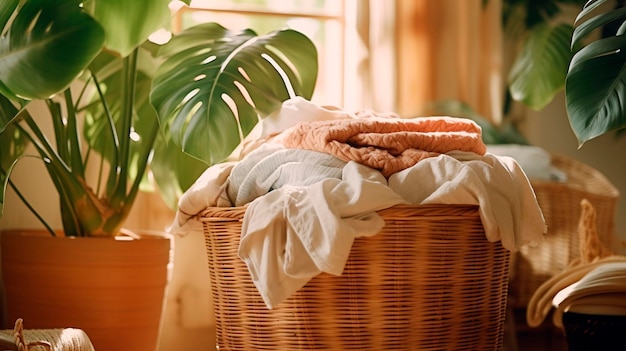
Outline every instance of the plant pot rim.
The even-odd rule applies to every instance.
[[[49,232],[44,229],[24,228],[9,228],[9,229],[0,229],[0,235],[20,236],[37,237],[53,239],[74,239],[78,240],[83,239],[99,239],[108,240],[113,239],[117,241],[131,241],[141,239],[141,240],[150,239],[172,239],[173,235],[165,232],[152,230],[132,231],[124,229],[118,235],[104,236],[66,236],[62,230],[55,230],[56,236],[52,236]]]

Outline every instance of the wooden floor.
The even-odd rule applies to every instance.
[[[533,328],[527,325],[525,319],[525,311],[521,310],[509,311],[509,317],[513,313],[513,318],[506,322],[504,342],[504,351],[568,351],[565,335],[562,330],[553,326],[551,316],[549,316],[539,327]]]

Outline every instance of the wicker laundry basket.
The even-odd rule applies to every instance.
[[[220,351],[245,350],[458,350],[497,350],[501,349],[506,310],[510,254],[499,242],[487,242],[476,205],[427,205],[413,206],[399,205],[379,212],[386,224],[380,233],[372,237],[356,239],[343,273],[340,277],[323,273],[314,278],[295,294],[271,310],[267,308],[251,280],[246,266],[237,256],[242,220],[245,209],[240,207],[210,209],[202,214],[214,304],[218,346]]]
[[[512,261],[509,306],[515,308],[525,308],[533,294],[542,283],[561,271],[571,262],[580,256],[578,225],[581,213],[580,203],[583,198],[588,199],[597,211],[597,221],[596,225],[600,239],[607,248],[612,248],[615,229],[615,220],[619,191],[601,172],[577,160],[562,155],[552,154],[552,166],[564,172],[567,178],[565,182],[532,180],[531,183],[545,218],[548,230],[543,243],[535,247],[526,246],[516,253]]]

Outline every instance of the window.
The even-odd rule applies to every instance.
[[[176,32],[194,25],[205,22],[216,22],[229,29],[238,30],[250,28],[260,35],[285,27],[294,29],[308,36],[315,44],[318,51],[319,73],[312,101],[322,105],[330,105],[355,109],[360,105],[359,89],[351,89],[348,85],[360,81],[356,78],[359,56],[359,51],[353,34],[355,29],[357,0],[193,0],[188,7],[182,6],[176,13],[172,30]]]

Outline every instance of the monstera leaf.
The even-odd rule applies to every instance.
[[[509,76],[509,89],[513,99],[521,102],[535,110],[540,110],[553,100],[554,96],[564,87],[568,64],[572,56],[569,46],[569,41],[573,31],[572,26],[568,24],[550,25],[545,22],[534,27],[525,41],[521,52],[514,63]]]
[[[123,57],[128,56],[133,50],[144,42],[149,35],[160,28],[168,26],[171,14],[168,5],[172,0],[104,0],[106,1],[87,0],[85,5],[103,27],[107,33],[105,45],[108,49],[118,53]],[[189,3],[190,0],[186,0],[185,3]]]
[[[598,0],[589,2],[579,14],[576,20],[574,33],[571,42],[572,46],[581,42],[587,35],[603,26],[615,21],[622,23],[615,35],[599,38],[588,43],[575,53],[571,61],[566,80],[566,88],[565,92],[567,112],[571,126],[581,146],[587,141],[606,133],[626,127],[626,40],[624,22],[626,18],[626,11],[624,7],[604,11],[600,8],[607,0]]]
[[[3,30],[4,35],[0,37],[0,93],[9,97],[17,96],[28,99],[45,99],[67,87],[99,52],[103,45],[105,36],[103,28],[89,15],[78,6],[76,0],[32,0],[25,3],[19,11],[8,29]],[[0,4],[0,20],[5,22],[0,24],[5,27],[9,21],[4,14],[14,12],[17,2],[9,0]]]
[[[155,146],[154,153],[150,167],[151,167],[153,177],[159,192],[166,205],[173,209],[177,209],[178,201],[186,190],[190,188],[208,166],[206,163],[190,156],[182,151],[179,147],[172,142],[167,142],[161,134]]]
[[[291,30],[282,30],[259,36],[253,30],[231,31],[215,23],[206,23],[188,29],[176,36],[160,50],[160,54],[167,59],[159,68],[154,79],[151,100],[157,110],[162,128],[175,144],[180,145],[184,152],[210,165],[223,161],[261,119],[278,108],[284,100],[297,96],[311,99],[317,74],[317,54],[314,44],[301,33]]]
[[[31,142],[35,151],[33,156],[42,161],[58,193],[64,232],[70,236],[109,236],[118,234],[149,171],[152,170],[160,191],[171,205],[207,166],[223,159],[256,124],[259,120],[279,107],[284,100],[294,96],[311,97],[317,75],[317,53],[314,45],[305,35],[292,30],[284,30],[260,36],[249,30],[234,33],[212,22],[183,31],[161,49],[147,40],[151,32],[169,25],[169,0],[2,0],[0,6],[0,215],[11,171],[22,155],[25,140]],[[29,108],[29,100],[41,100],[47,111]],[[20,197],[54,236],[53,231],[25,198]],[[42,127],[41,122],[52,124],[52,132]]]

